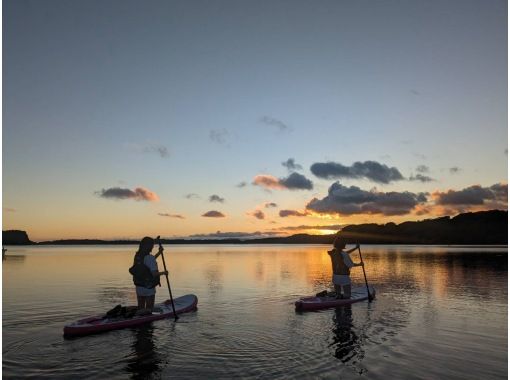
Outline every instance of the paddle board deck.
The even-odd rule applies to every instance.
[[[138,326],[147,323],[157,320],[173,317],[174,315],[170,299],[155,305],[153,313],[148,315],[136,315],[130,318],[118,317],[94,316],[82,319],[67,325],[64,328],[64,336],[68,337],[88,335],[118,329]],[[195,295],[190,294],[176,298],[174,298],[174,302],[176,314],[180,314],[196,310],[198,301]]]
[[[351,299],[338,299],[335,297],[326,296],[322,297],[316,297],[318,296],[301,298],[301,299],[295,302],[295,307],[297,311],[309,311],[318,310],[348,305],[358,302],[368,300],[368,295],[366,286],[361,287],[356,287],[351,290]],[[369,286],[370,292],[372,299],[375,298],[375,290],[373,286]]]

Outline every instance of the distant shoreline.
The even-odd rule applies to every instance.
[[[504,244],[446,244],[436,243],[438,244],[416,243],[360,243],[361,246],[431,246],[455,248],[508,248],[508,245]],[[114,242],[106,241],[102,243],[53,243],[49,242],[29,244],[17,244],[11,245],[5,244],[2,246],[8,248],[23,247],[56,246],[136,246],[140,243],[138,241],[128,242]],[[247,241],[240,243],[228,243],[223,241],[192,243],[194,242],[178,243],[166,242],[162,240],[161,243],[168,246],[203,245],[276,245],[293,246],[291,245],[302,246],[306,245],[313,246],[317,246],[321,245],[326,246],[332,245],[327,243],[259,243]]]
[[[344,237],[349,244],[358,242],[362,244],[395,245],[437,245],[460,246],[508,246],[508,210],[492,210],[460,214],[454,217],[445,217],[400,223],[347,225],[340,232],[340,236]],[[251,238],[233,238],[189,239],[183,238],[175,239],[161,238],[161,243],[171,245],[191,245],[206,244],[210,245],[229,244],[243,245],[248,244],[332,244],[337,234],[322,235],[296,234],[291,236],[281,237]],[[10,231],[3,231],[2,245],[136,245],[140,241],[128,239],[114,240],[90,239],[66,239],[38,242],[32,242],[25,231],[14,230]]]

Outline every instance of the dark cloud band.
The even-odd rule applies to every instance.
[[[266,232],[262,232],[258,231],[250,233],[251,232],[224,232],[218,231],[214,233],[204,234],[194,234],[189,236],[189,238],[200,239],[225,239],[229,238],[233,239],[254,238],[260,238],[265,237],[276,236],[281,235],[277,232],[271,231]]]
[[[415,175],[413,175],[408,179],[411,181],[419,181],[423,183],[429,182],[433,182],[434,180],[434,179],[428,176],[419,173]]]
[[[328,195],[322,199],[313,198],[306,206],[308,210],[323,214],[337,214],[342,215],[365,214],[400,215],[409,214],[418,204],[427,202],[426,193],[396,192],[379,192],[375,190],[370,191],[366,191],[354,186],[346,187],[335,181],[328,190]]]
[[[287,217],[292,216],[301,217],[308,216],[309,214],[307,211],[303,212],[295,210],[290,210],[286,209],[288,210],[280,210],[279,212],[279,216],[282,217]]]
[[[103,189],[100,191],[96,192],[96,194],[103,198],[110,199],[122,200],[126,199],[130,199],[138,201],[145,201],[154,202],[160,200],[157,194],[145,188],[139,187],[133,190],[124,188],[114,187],[107,189]]]
[[[337,224],[335,225],[309,225],[289,226],[279,227],[277,228],[273,228],[273,230],[278,231],[294,231],[309,230],[330,231],[337,231],[344,227],[346,225],[341,225]]]
[[[487,202],[492,201],[507,203],[508,195],[508,184],[496,184],[489,187],[483,187],[479,185],[471,186],[458,191],[453,190],[449,190],[445,192],[438,192],[432,193],[436,204],[441,205],[482,205]]]
[[[224,214],[220,212],[215,210],[212,210],[207,212],[203,214],[202,213],[202,217],[222,218],[226,216]]]
[[[288,177],[279,179],[273,176],[269,175],[257,175],[253,180],[252,184],[258,186],[271,190],[271,189],[282,190],[309,190],[313,189],[313,183],[303,175],[296,173],[291,173]]]
[[[177,214],[163,213],[158,213],[159,216],[166,217],[181,219],[185,219],[185,217],[181,215]]]
[[[384,165],[374,161],[366,161],[364,162],[356,162],[350,166],[345,166],[339,163],[332,162],[320,163],[314,163],[310,169],[313,174],[318,177],[324,179],[334,179],[349,178],[354,179],[365,178],[378,183],[388,184],[389,183],[395,181],[403,180],[404,178],[397,168]]]

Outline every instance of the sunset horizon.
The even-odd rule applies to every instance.
[[[76,0],[2,0],[2,373],[6,378],[69,379],[396,379],[501,379],[508,374],[508,0],[282,0],[278,1]]]
[[[4,2],[3,153],[3,229],[27,230],[36,241],[75,237],[119,238],[151,235],[186,236],[219,232],[279,231],[304,225],[400,222],[486,209],[507,209],[507,174],[508,170],[506,16],[497,6],[459,9],[454,1],[438,5],[443,12],[430,14],[426,5],[416,2],[402,7],[332,3],[321,9],[305,3],[295,8],[273,3],[233,5],[226,14],[218,4],[198,5],[156,1],[145,5],[141,11],[130,2],[36,3]],[[472,28],[474,18],[484,27]],[[406,15],[415,14],[411,24]],[[357,44],[350,42],[355,32]]]

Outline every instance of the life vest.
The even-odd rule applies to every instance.
[[[341,275],[350,275],[350,269],[345,263],[344,258],[342,254],[342,251],[340,251],[335,248],[331,253],[332,259],[334,266],[334,274]],[[333,257],[334,254],[337,257]]]
[[[160,284],[159,276],[154,277],[149,267],[144,264],[144,259],[146,255],[143,255],[139,253],[135,253],[134,262],[133,267],[129,268],[129,272],[133,277],[133,283],[137,286],[145,287],[146,288],[151,289]]]

